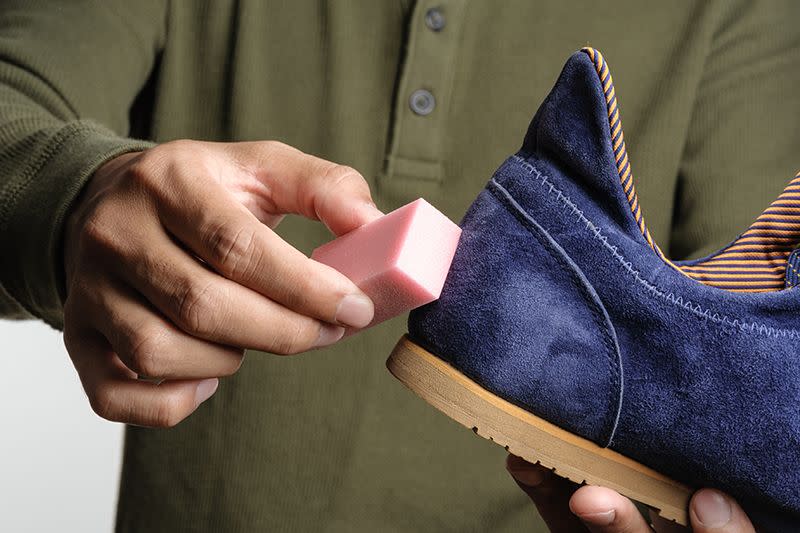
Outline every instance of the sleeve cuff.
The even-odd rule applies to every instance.
[[[8,214],[0,232],[0,249],[4,254],[2,268],[6,292],[29,313],[57,329],[63,329],[63,313],[64,277],[61,245],[65,215],[84,185],[97,169],[110,159],[125,153],[144,150],[153,146],[150,142],[123,138],[97,124],[87,121],[75,121],[65,126],[54,135],[46,151],[28,173],[29,178],[20,184],[17,192],[6,207]]]

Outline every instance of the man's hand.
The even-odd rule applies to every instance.
[[[631,501],[610,489],[594,486],[580,486],[556,475],[550,470],[538,465],[533,465],[514,455],[509,455],[507,459],[507,469],[520,487],[533,501],[542,517],[552,532],[633,533],[673,533],[693,531],[697,533],[753,533],[754,529],[741,507],[727,495],[713,489],[702,489],[695,493],[691,500],[689,513],[692,529],[685,528],[651,513],[652,528],[645,520]]]
[[[147,426],[174,426],[214,393],[220,378],[238,371],[245,347],[280,354],[296,353],[337,342],[347,327],[363,327],[373,319],[373,303],[345,276],[312,260],[282,240],[272,230],[287,212],[322,221],[338,236],[380,216],[363,177],[353,169],[328,162],[276,142],[216,143],[177,141],[135,154],[126,154],[107,163],[96,172],[67,220],[64,239],[66,286],[64,341],[94,410],[106,419]],[[137,379],[137,374],[164,381],[158,384]]]

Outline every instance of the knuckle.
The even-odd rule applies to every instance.
[[[322,174],[321,180],[317,185],[326,192],[325,197],[342,195],[351,196],[362,197],[366,199],[370,199],[370,192],[369,185],[364,177],[356,170],[349,166],[327,163]]]
[[[163,428],[169,428],[174,427],[187,416],[184,399],[179,394],[168,394],[157,402],[154,411],[152,421],[152,425]]]
[[[126,178],[129,182],[148,190],[154,187],[160,163],[163,159],[164,155],[158,147],[148,151],[132,162],[126,171]]]
[[[187,139],[177,139],[161,144],[149,151],[155,161],[172,160],[179,160],[190,157],[197,152],[200,146],[200,142]]]
[[[203,150],[199,148],[200,143],[189,140],[176,140],[159,145],[144,152],[128,167],[126,176],[128,180],[146,191],[159,196],[165,184],[164,173],[173,174],[182,166],[189,165],[197,166],[202,160]]]
[[[360,195],[369,195],[369,187],[366,181],[360,173],[350,166],[342,165],[327,161],[321,161],[312,176],[301,185],[301,195],[305,199],[305,210],[310,215],[318,213],[316,202],[320,202],[320,197],[324,198],[331,194],[335,195],[345,191],[356,191]]]
[[[149,377],[160,377],[164,372],[164,366],[162,362],[163,357],[165,333],[161,328],[143,327],[132,336],[130,347],[130,358],[133,364],[136,368],[132,369],[139,373]]]
[[[258,141],[261,152],[268,159],[272,157],[283,158],[294,158],[305,155],[303,151],[289,144],[287,144],[278,140],[270,139],[271,140]]]
[[[347,183],[366,184],[365,180],[358,171],[349,166],[332,163],[329,163],[323,171],[323,176],[326,181],[330,183],[331,187],[335,187]]]
[[[115,405],[116,401],[114,392],[112,388],[100,386],[93,390],[87,391],[91,408],[101,418],[112,421],[117,421],[116,410]]]
[[[119,233],[114,230],[113,215],[105,205],[99,205],[91,215],[86,220],[80,234],[80,241],[79,245],[81,249],[92,251],[113,252],[117,252],[122,248],[122,244]]]
[[[272,345],[272,352],[279,355],[291,355],[299,353],[308,349],[312,346],[316,336],[310,327],[302,321],[294,321],[275,335]]]
[[[162,157],[166,160],[166,165],[174,169],[183,166],[189,166],[201,168],[206,159],[206,150],[202,147],[202,143],[190,140],[180,139],[168,143],[162,146],[164,149]]]
[[[190,282],[182,292],[177,300],[176,318],[180,326],[191,334],[199,335],[210,334],[214,332],[213,318],[215,314],[213,291],[213,284],[209,282],[204,285]]]
[[[198,142],[187,139],[177,139],[160,145],[160,148],[167,152],[176,153],[182,153],[188,151],[192,151],[198,144]]]
[[[334,285],[329,282],[322,281],[319,276],[314,274],[313,271],[306,271],[304,275],[294,276],[285,286],[286,294],[282,296],[288,307],[325,319],[333,318],[338,300]]]
[[[266,141],[261,141],[261,145],[265,152],[275,152],[284,151],[290,148],[290,146],[282,142],[275,140],[264,140]]]
[[[244,227],[234,228],[226,224],[220,224],[207,233],[208,245],[215,268],[226,277],[236,277],[246,275],[254,265],[258,263],[259,257],[255,244],[256,238],[255,231],[251,228]]]

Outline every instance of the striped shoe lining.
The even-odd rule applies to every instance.
[[[636,222],[646,241],[663,260],[689,277],[707,285],[736,292],[764,292],[784,289],[788,256],[800,243],[800,173],[791,181],[781,194],[756,220],[753,224],[732,243],[709,258],[691,265],[676,265],[669,260],[654,241],[645,223],[633,182],[631,167],[627,152],[612,78],[606,61],[598,50],[588,47],[583,49],[593,62],[605,93],[613,149],[621,186],[626,195]]]

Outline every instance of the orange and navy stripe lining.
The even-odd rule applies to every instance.
[[[622,189],[627,198],[636,223],[649,246],[666,262],[689,277],[704,284],[736,292],[763,292],[781,290],[786,286],[786,269],[789,256],[800,243],[800,172],[792,180],[781,194],[757,219],[753,224],[732,243],[712,256],[702,261],[684,265],[676,265],[669,260],[654,241],[646,225],[635,189],[633,176],[625,142],[613,81],[606,61],[598,50],[586,47],[582,50],[590,57],[599,76],[606,100],[612,147]]]

